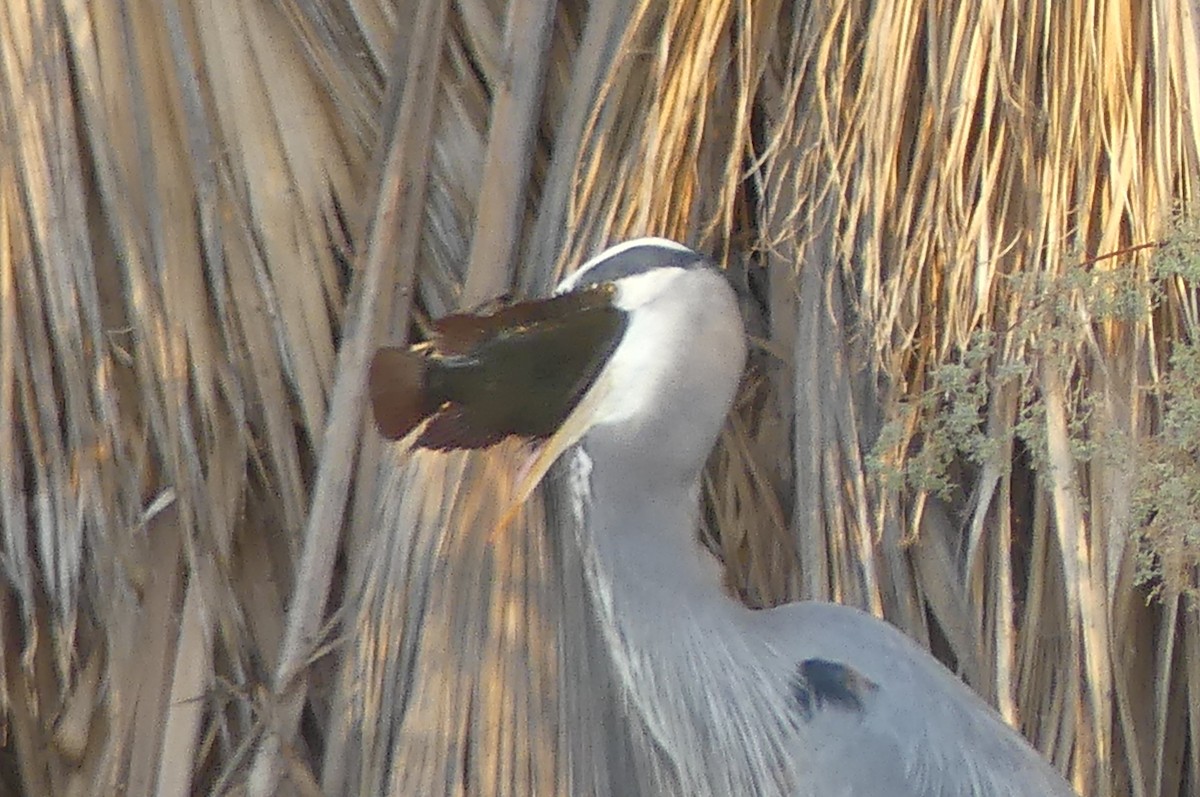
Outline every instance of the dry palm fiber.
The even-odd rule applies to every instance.
[[[445,9],[445,24],[412,35],[419,5],[5,4],[0,21],[0,498],[3,556],[3,691],[8,732],[0,782],[32,794],[221,792],[246,779],[264,728],[280,734],[285,791],[341,781],[479,790],[606,791],[628,760],[619,717],[603,712],[609,677],[577,623],[587,614],[569,547],[543,534],[537,506],[507,551],[487,554],[472,531],[486,516],[502,460],[429,462],[381,452],[354,403],[354,349],[407,328],[406,292],[363,310],[365,273],[414,282],[421,311],[438,315],[506,287],[543,291],[557,270],[611,239],[644,232],[673,235],[761,271],[768,311],[761,357],[711,471],[711,530],[736,588],[758,603],[814,595],[867,606],[931,643],[1092,794],[1180,795],[1200,781],[1196,620],[1185,598],[1192,551],[1158,506],[1139,547],[1130,543],[1142,463],[1172,462],[1170,404],[1188,393],[1179,378],[1158,392],[1179,345],[1196,339],[1194,276],[1154,265],[1148,248],[1096,259],[1160,237],[1172,209],[1192,202],[1197,160],[1197,10],[1176,3],[930,4],[629,3],[554,5],[544,63],[527,40],[546,5],[461,3]],[[1139,550],[1161,565],[1160,602],[1147,606],[1136,576]],[[396,148],[405,150],[406,202],[379,176]],[[420,95],[434,111],[420,147],[403,108]],[[418,45],[438,55],[434,71],[407,70]],[[562,690],[582,678],[596,687],[583,695]],[[420,601],[449,609],[432,621]]]
[[[321,438],[342,301],[341,262],[348,233],[337,201],[350,206],[367,167],[370,94],[332,94],[321,69],[330,58],[342,63],[340,80],[354,82],[354,64],[315,37],[306,45],[281,7],[193,4],[16,2],[3,6],[0,51],[0,226],[4,337],[0,396],[5,607],[5,710],[18,778],[28,794],[187,793],[217,779],[258,721],[249,698],[263,661],[274,660],[300,525],[307,511],[311,463],[304,454]]]

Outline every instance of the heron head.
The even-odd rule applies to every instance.
[[[745,359],[744,329],[733,291],[719,270],[703,255],[666,239],[644,238],[617,245],[594,257],[562,282],[551,299],[515,303],[488,315],[455,315],[435,323],[433,340],[408,350],[381,349],[371,366],[371,395],[378,424],[386,437],[405,437],[426,419],[415,444],[438,449],[483,447],[511,434],[534,439],[538,444],[517,491],[523,500],[563,452],[581,440],[587,447],[639,452],[655,475],[693,479],[706,460],[736,390]]]
[[[593,286],[612,285],[614,292],[612,304],[625,314],[626,326],[590,390],[577,405],[580,418],[570,418],[560,428],[563,438],[554,442],[553,456],[581,437],[591,449],[613,447],[619,452],[637,451],[658,475],[689,478],[698,473],[714,443],[739,382],[746,355],[744,327],[734,294],[726,278],[708,258],[668,239],[643,238],[612,247],[584,265],[561,284],[558,293],[578,291]]]

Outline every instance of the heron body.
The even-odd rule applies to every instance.
[[[745,336],[733,292],[713,264],[688,248],[662,239],[639,239],[602,252],[559,286],[559,296],[596,296],[599,289],[620,318],[584,344],[603,356],[566,358],[568,403],[554,403],[557,429],[531,434],[489,417],[489,434],[439,437],[440,447],[466,447],[512,433],[537,438],[540,451],[525,476],[534,485],[560,457],[568,475],[574,531],[579,539],[599,620],[641,747],[659,770],[659,789],[689,795],[853,797],[1067,797],[1074,794],[1063,778],[988,706],[924,650],[889,624],[852,608],[815,601],[752,611],[725,592],[718,562],[698,541],[701,471],[733,399],[745,360]],[[529,324],[508,327],[508,346],[543,346],[550,311]],[[395,362],[373,367],[372,392],[378,418],[395,403],[378,385],[388,385]],[[430,351],[417,349],[402,370],[441,369]],[[453,400],[430,401],[417,402],[430,416],[455,410]],[[454,355],[488,360],[479,340]],[[572,321],[559,326],[569,336]]]

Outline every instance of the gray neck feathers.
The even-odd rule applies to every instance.
[[[655,793],[674,790],[687,795],[786,795],[795,783],[786,746],[795,726],[795,713],[788,700],[787,674],[794,664],[775,657],[752,612],[723,593],[719,564],[697,541],[698,484],[669,486],[631,477],[628,471],[577,448],[567,455],[571,495],[578,498],[573,513],[599,623],[632,719],[644,732],[639,745],[654,773]]]

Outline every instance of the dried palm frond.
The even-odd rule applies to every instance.
[[[797,446],[797,536],[826,531],[801,557],[814,593],[877,606],[912,634],[925,634],[926,615],[910,602],[927,580],[922,548],[947,545],[974,614],[971,651],[985,665],[974,683],[1057,760],[1067,762],[1084,793],[1140,792],[1184,774],[1146,756],[1167,715],[1145,724],[1115,706],[1154,704],[1148,683],[1114,670],[1120,645],[1110,623],[1124,623],[1131,604],[1127,462],[1118,456],[1150,421],[1139,391],[1157,372],[1155,345],[1166,338],[1150,312],[1150,251],[1131,246],[1157,240],[1173,202],[1190,200],[1197,162],[1194,120],[1196,76],[1182,67],[1197,45],[1186,7],[1068,4],[1032,9],[1004,3],[936,11],[930,3],[887,9],[855,4],[810,9],[793,29],[823,31],[819,37],[797,36],[780,61],[781,85],[769,111],[783,156],[768,159],[765,236],[772,258],[801,265],[795,357],[797,365]],[[962,625],[931,604],[939,623],[953,627],[949,645],[963,661]],[[862,454],[873,447],[875,474],[889,478],[864,489]],[[889,554],[912,541],[917,584],[905,558]],[[940,484],[914,467],[922,462],[941,462]],[[806,485],[845,484],[844,494],[821,494]],[[837,557],[847,536],[865,556]],[[867,400],[847,401],[847,390],[868,390]],[[933,497],[950,509],[930,516]],[[1094,255],[1124,250],[1125,256],[1095,260]],[[1179,152],[1168,160],[1147,153]]]
[[[345,793],[658,793],[672,790],[669,763],[636,754],[591,617],[573,542],[554,537],[554,486],[492,547],[485,534],[505,499],[511,448],[471,457],[416,456],[383,447],[361,410],[368,352],[432,318],[500,295],[544,293],[559,273],[612,239],[647,233],[673,236],[718,255],[762,312],[756,361],[708,473],[710,543],[729,565],[729,586],[757,605],[798,598],[839,599],[889,618],[952,664],[1089,794],[1178,795],[1200,781],[1200,634],[1189,598],[1197,566],[1185,495],[1186,350],[1197,334],[1196,273],[1153,259],[1173,213],[1192,210],[1200,155],[1200,20],[1188,2],[905,4],[653,0],[226,4],[17,0],[0,9],[0,719],[0,787],[30,794]]]
[[[289,593],[299,532],[308,511],[312,459],[303,453],[322,440],[342,299],[347,242],[361,234],[344,214],[366,172],[374,91],[369,83],[335,98],[323,75],[337,62],[339,86],[365,78],[347,52],[334,52],[330,19],[308,19],[307,40],[295,23],[306,17],[301,8],[130,3],[6,4],[0,70],[0,182],[5,331],[0,393],[5,477],[0,493],[6,590],[5,706],[25,719],[12,731],[28,793],[190,793],[211,781],[256,722],[249,703],[219,697],[213,671],[240,685],[253,684],[276,655],[277,625]],[[248,545],[270,553],[253,568],[239,560]]]

